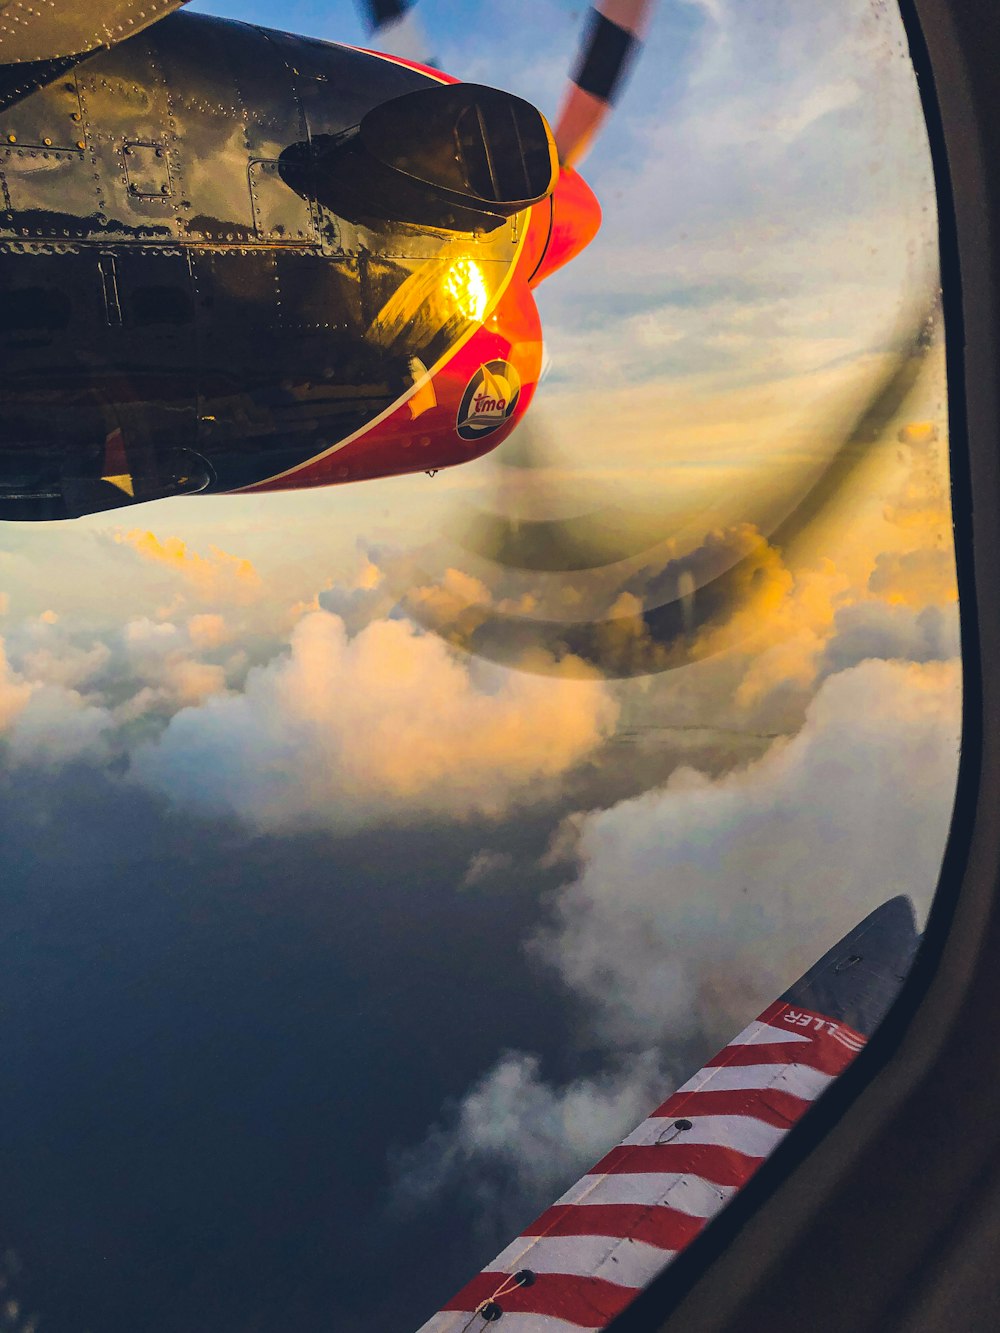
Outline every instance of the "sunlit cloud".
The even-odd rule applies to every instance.
[[[76,690],[62,685],[30,680],[12,669],[0,640],[0,742],[4,743],[7,762],[12,765],[27,763],[42,767],[56,767],[81,758],[102,760],[107,756],[112,720],[106,710],[93,704]]]
[[[98,770],[124,806],[159,811],[167,833],[241,823],[247,885],[255,884],[259,830],[288,840],[277,852],[314,907],[348,833],[427,824],[465,838],[440,883],[462,909],[496,906],[516,887],[519,905],[543,921],[515,983],[560,990],[587,1049],[589,1077],[575,1077],[527,1050],[486,1050],[466,1095],[443,1107],[436,1125],[399,1131],[417,1144],[393,1159],[397,1197],[425,1210],[444,1196],[457,1246],[455,1201],[472,1206],[491,1253],[671,1089],[680,1055],[714,1050],[874,902],[896,890],[929,897],[945,834],[955,775],[960,688],[948,497],[940,362],[910,423],[893,422],[872,475],[848,500],[843,537],[794,556],[763,539],[757,499],[829,445],[828,421],[861,404],[903,298],[934,288],[935,224],[929,163],[898,15],[881,5],[664,0],[632,83],[584,170],[605,208],[603,233],[579,260],[538,292],[554,371],[534,406],[564,444],[563,478],[591,480],[600,499],[655,495],[664,519],[661,562],[638,563],[621,586],[563,585],[550,609],[537,579],[488,579],[478,565],[448,562],[440,579],[422,578],[413,549],[480,467],[303,495],[179,500],[137,511],[142,527],[114,535],[122,514],[6,533],[0,557],[0,760],[13,787],[28,764],[42,769],[39,827],[56,801]],[[680,556],[753,555],[725,614],[702,616],[697,579],[683,593],[695,662],[654,678],[610,682],[561,640],[542,654],[548,677],[495,668],[454,651],[476,631],[476,606],[512,617],[607,615],[600,660],[630,668],[657,660],[639,614],[658,577],[677,591]],[[552,112],[565,81],[585,7],[566,0],[509,0],[503,26],[526,40],[494,41],[487,11],[420,0],[440,17],[434,51],[455,74],[513,88]],[[532,900],[519,835],[551,812],[555,827],[544,863],[553,898]],[[353,7],[307,11],[317,36],[360,38]],[[219,904],[219,878],[193,876],[198,951]],[[112,800],[106,854],[97,818],[80,844],[120,863],[122,828]],[[149,892],[126,837],[127,898],[138,906]],[[418,836],[419,874],[435,875],[433,837]],[[270,6],[240,17],[300,27]],[[451,644],[405,620],[407,607]],[[372,1232],[361,1202],[351,1218]]]
[[[0,732],[6,731],[17,716],[22,712],[30,697],[31,685],[12,671],[1,640],[0,643]]]
[[[150,530],[134,529],[116,536],[117,541],[130,547],[143,559],[171,570],[180,575],[184,581],[201,600],[240,603],[256,600],[261,594],[261,582],[259,574],[248,559],[232,555],[214,546],[210,547],[208,556],[204,556],[193,550],[180,538],[172,536],[161,539]]]
[[[904,552],[880,553],[869,581],[869,590],[892,604],[921,607],[955,600],[957,595],[955,576],[954,557],[950,549],[921,549]]]
[[[422,634],[404,621],[376,620],[352,638],[340,618],[322,610],[306,616],[294,629],[289,653],[249,672],[244,691],[177,712],[158,741],[133,753],[132,776],[182,803],[208,813],[236,813],[261,828],[351,827],[378,819],[502,814],[520,797],[555,779],[593,753],[614,728],[618,705],[599,678],[575,679],[569,665],[561,682],[515,672],[476,674],[435,636]]]
[[[216,613],[203,613],[192,616],[187,622],[187,633],[192,644],[197,648],[214,649],[231,640],[232,632],[223,616]]]

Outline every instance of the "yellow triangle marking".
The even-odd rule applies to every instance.
[[[134,499],[134,490],[132,478],[130,474],[123,474],[119,475],[102,477],[102,480],[113,485]]]
[[[429,380],[426,384],[416,391],[408,401],[411,419],[414,420],[427,411],[437,406],[437,398],[433,382]]]
[[[428,377],[425,382],[417,389],[408,401],[411,419],[414,420],[427,411],[437,406],[437,399],[433,379]],[[415,384],[428,374],[426,366],[418,357],[412,357],[410,361],[410,371]]]

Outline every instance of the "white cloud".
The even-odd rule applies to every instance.
[[[835,632],[826,645],[820,668],[821,674],[832,674],[870,658],[919,662],[954,659],[959,655],[959,623],[956,605],[927,605],[920,611],[908,606],[890,605],[874,600],[854,603],[837,611],[835,618]]]
[[[234,812],[263,828],[350,827],[370,819],[501,814],[514,801],[587,758],[613,729],[618,710],[609,690],[597,679],[565,679],[483,670],[459,659],[436,637],[422,634],[403,621],[374,621],[351,639],[339,618],[322,610],[305,616],[292,635],[290,654],[250,671],[243,694],[215,698],[175,714],[157,743],[137,749],[132,759],[134,777],[206,812]],[[568,662],[567,677],[580,664]]]
[[[8,754],[19,762],[54,762],[86,754],[95,759],[105,753],[114,736],[122,744],[121,726],[149,714],[165,719],[180,709],[227,688],[227,667],[201,658],[200,653],[218,639],[218,616],[195,617],[186,629],[144,617],[100,634],[68,619],[32,617],[11,626],[0,668],[0,732],[8,732]]]
[[[140,687],[119,710],[122,721],[156,711],[170,717],[182,707],[198,704],[208,697],[225,691],[227,683],[226,669],[221,665],[201,660],[197,653],[217,639],[224,622],[220,616],[193,617],[184,630],[170,621],[160,622],[145,618],[126,623],[121,633],[126,679]]]
[[[28,679],[10,667],[3,644],[0,640],[0,738],[4,739],[8,762],[56,766],[76,758],[104,758],[107,752],[111,720],[107,711],[88,702],[79,692],[60,683],[49,684]]]
[[[960,709],[960,670],[955,662],[922,665],[869,661],[827,679],[812,702],[799,735],[775,742],[761,760],[713,780],[691,769],[677,770],[663,788],[585,817],[578,831],[579,874],[556,901],[553,924],[534,945],[573,991],[590,1001],[596,1027],[608,1041],[651,1043],[713,1031],[721,1043],[877,903],[903,892],[925,908],[935,887],[949,821],[956,774]]]
[[[111,649],[103,641],[91,641],[85,646],[61,636],[52,635],[26,643],[22,649],[20,657],[21,670],[30,680],[64,686],[68,688],[83,689],[100,678],[106,672],[112,657]]]
[[[477,853],[471,858],[461,882],[463,887],[473,887],[509,868],[512,864],[513,858],[507,853],[484,849]]]
[[[0,733],[6,730],[23,710],[29,700],[31,692],[31,685],[12,670],[8,660],[3,642],[0,640]]]
[[[542,1079],[539,1058],[522,1052],[508,1052],[452,1107],[418,1146],[392,1154],[394,1203],[416,1209],[445,1192],[459,1191],[466,1207],[475,1213],[485,1241],[502,1246],[662,1099],[669,1079],[653,1051],[634,1056],[618,1069],[556,1087]]]
[[[102,760],[109,756],[114,722],[107,710],[88,702],[76,691],[55,686],[41,685],[31,688],[27,701],[14,720],[7,734],[9,757],[16,763],[58,767],[75,759]]]
[[[574,865],[575,877],[552,898],[549,924],[528,943],[530,953],[557,972],[583,1010],[587,1041],[608,1053],[605,1074],[563,1086],[544,1081],[537,1057],[509,1052],[442,1116],[419,1146],[393,1157],[396,1199],[415,1206],[454,1193],[464,1199],[485,1242],[502,1243],[671,1093],[675,1063],[682,1074],[722,1045],[873,907],[897,893],[908,894],[923,912],[936,886],[956,780],[960,718],[960,666],[952,661],[865,661],[823,681],[796,736],[775,738],[760,759],[735,768],[731,757],[719,776],[679,767],[664,785],[608,809],[573,813],[560,824],[541,863],[550,867]],[[921,650],[929,659],[944,651],[956,622],[951,605],[915,615],[907,608],[867,602],[848,606],[827,652]]]

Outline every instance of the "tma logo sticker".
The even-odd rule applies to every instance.
[[[501,427],[514,412],[519,398],[521,386],[519,375],[513,365],[505,360],[497,359],[483,364],[472,378],[463,395],[457,416],[456,429],[462,439],[470,441],[477,440]]]

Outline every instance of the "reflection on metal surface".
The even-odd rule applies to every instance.
[[[176,485],[139,484],[137,478],[174,477],[185,450],[205,460],[196,488],[217,491],[327,484],[452,466],[497,445],[528,406],[539,369],[540,329],[528,283],[549,240],[550,217],[530,206],[551,191],[558,172],[551,133],[541,115],[520,99],[357,50],[182,13],[168,17],[120,45],[42,68],[14,85],[3,116],[6,143],[0,163],[0,289],[11,317],[0,326],[6,373],[0,404],[0,518],[66,518],[107,505],[105,477],[135,479],[113,487],[119,504],[177,492]],[[462,394],[479,367],[499,359],[517,365],[518,405],[481,444],[456,430]],[[101,463],[106,439],[118,431],[131,466],[110,470]],[[343,165],[354,154],[365,158],[350,199]]]
[[[488,300],[488,292],[483,272],[478,263],[472,258],[464,257],[457,260],[452,264],[444,281],[445,292],[455,304],[456,308],[464,318],[477,323],[481,321],[486,311]]]

